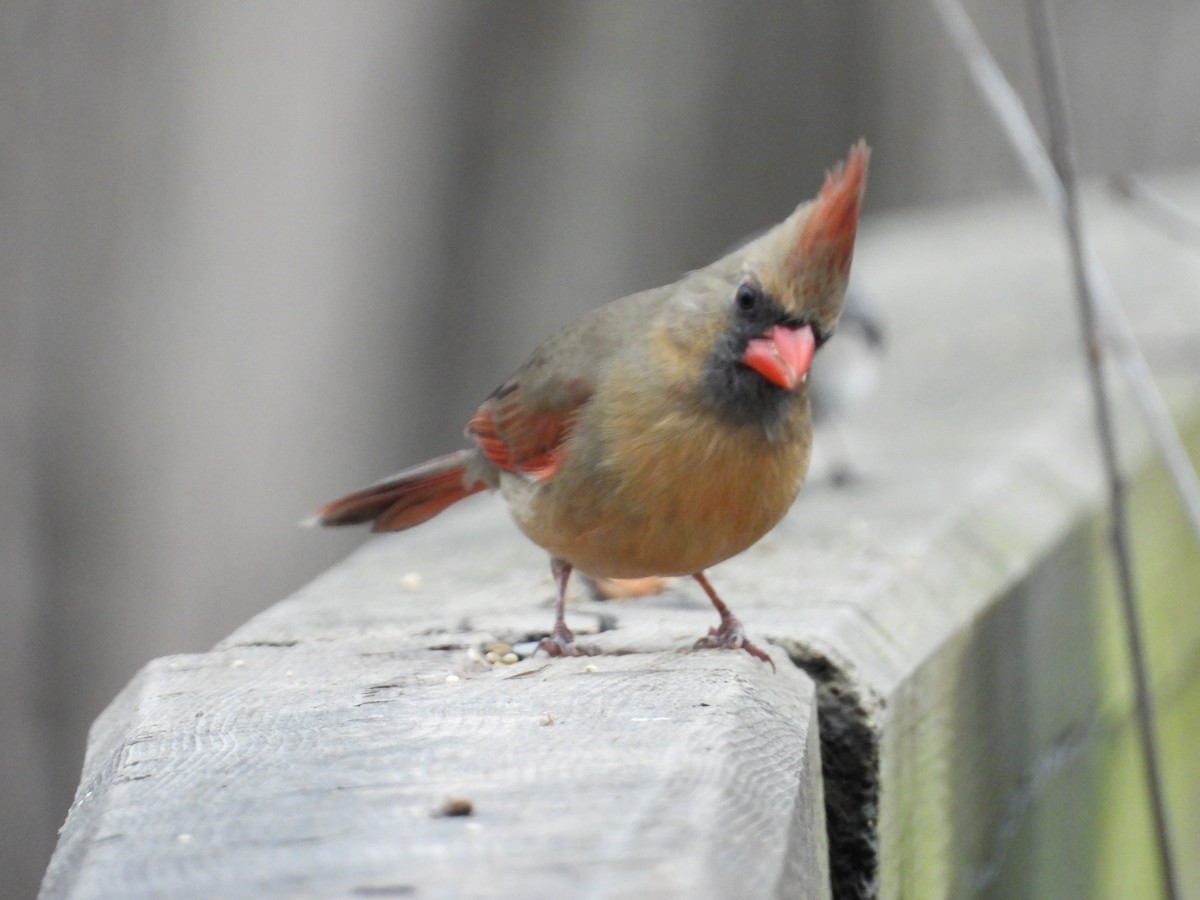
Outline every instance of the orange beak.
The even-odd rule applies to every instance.
[[[742,362],[771,382],[786,390],[795,390],[806,378],[816,347],[815,336],[811,327],[806,325],[795,329],[776,324],[764,336],[750,341],[742,358]]]

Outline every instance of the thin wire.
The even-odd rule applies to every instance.
[[[1176,489],[1193,534],[1200,542],[1200,480],[1128,321],[1112,287],[1091,247],[1084,245],[1085,275],[1105,329],[1104,336],[1113,358],[1129,381],[1132,396]],[[1021,99],[999,68],[958,0],[931,0],[962,57],[978,89],[1005,132],[1032,182],[1043,198],[1059,216],[1065,215],[1066,200],[1050,156],[1039,138]]]
[[[1036,185],[1061,216],[1068,240],[1102,455],[1107,476],[1112,519],[1111,536],[1136,696],[1135,706],[1156,839],[1160,875],[1165,897],[1175,900],[1179,894],[1165,806],[1147,662],[1139,622],[1125,518],[1124,487],[1119,471],[1106,384],[1104,379],[1100,319],[1110,328],[1107,342],[1124,364],[1138,397],[1149,370],[1096,260],[1084,242],[1078,210],[1077,189],[1061,67],[1050,13],[1044,0],[1027,0],[1039,76],[1047,108],[1053,157],[1043,147],[1018,95],[1005,78],[957,0],[932,0],[982,92],[1007,132]],[[1157,441],[1161,437],[1153,417],[1167,410],[1151,378],[1151,401],[1139,404]],[[1172,423],[1166,441],[1158,444],[1170,467],[1174,441],[1182,455],[1193,490],[1196,477]],[[1200,489],[1191,499],[1184,487],[1179,489],[1184,503],[1197,502],[1187,509],[1194,529],[1200,537]]]
[[[1137,701],[1136,710],[1143,751],[1142,756],[1150,799],[1164,897],[1179,897],[1160,767],[1153,699],[1133,576],[1126,515],[1125,487],[1120,471],[1110,405],[1104,373],[1096,304],[1088,276],[1078,202],[1077,179],[1060,48],[1057,43],[1054,18],[1047,0],[1026,0],[1029,22],[1048,121],[1051,154],[1064,196],[1063,224],[1070,250],[1078,308],[1095,408],[1096,428],[1107,475],[1111,516],[1111,538]]]

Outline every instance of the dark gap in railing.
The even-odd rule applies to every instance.
[[[836,900],[869,900],[878,894],[878,869],[879,751],[878,738],[858,691],[838,666],[822,653],[788,640],[784,645],[794,663],[811,677],[815,684],[830,865],[832,897]]]

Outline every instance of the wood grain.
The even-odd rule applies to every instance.
[[[633,655],[490,666],[470,660],[464,648],[429,649],[431,641],[361,638],[284,646],[234,646],[210,654],[160,659],[144,670],[96,725],[80,794],[42,895],[79,897],[244,896],[601,896],[638,897],[682,891],[696,897],[769,896],[785,880],[802,896],[825,896],[828,879],[813,703],[808,681],[779,654],[780,675],[743,654]],[[472,810],[470,815],[445,815],[447,801]]]

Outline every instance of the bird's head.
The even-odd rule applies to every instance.
[[[715,300],[714,314],[721,323],[705,363],[705,381],[708,397],[732,418],[750,421],[778,418],[803,387],[814,352],[833,334],[844,302],[862,198],[866,184],[869,150],[861,140],[850,152],[847,160],[830,171],[816,198],[799,206],[786,220],[697,274],[705,276],[707,294]]]

